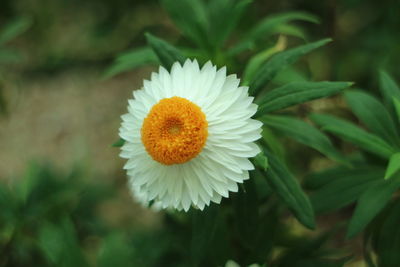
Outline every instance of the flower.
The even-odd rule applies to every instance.
[[[222,197],[228,197],[230,192],[238,192],[238,184],[249,178],[249,173],[254,167],[249,158],[257,155],[260,150],[254,142],[260,138],[262,123],[251,118],[257,110],[257,105],[252,103],[253,97],[248,97],[248,87],[240,86],[236,75],[227,76],[225,67],[218,70],[209,61],[200,69],[197,61],[187,60],[182,67],[178,62],[174,63],[170,73],[161,66],[158,73],[152,73],[150,81],[145,80],[142,89],[133,92],[134,99],[129,100],[128,113],[121,116],[123,122],[119,131],[120,137],[125,140],[120,156],[128,160],[124,167],[127,171],[132,192],[143,202],[153,201],[164,208],[174,208],[187,211],[192,205],[202,210],[211,202],[220,203]]]

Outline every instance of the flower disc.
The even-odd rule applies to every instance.
[[[207,122],[204,114],[198,106],[186,99],[180,97],[164,98],[153,106],[148,115],[144,120],[141,130],[141,138],[146,150],[154,160],[166,165],[178,164],[187,162],[196,156],[200,153],[207,139]]]

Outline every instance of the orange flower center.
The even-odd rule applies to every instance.
[[[187,162],[197,156],[201,151],[205,144],[208,134],[207,126],[208,126],[205,115],[198,106],[187,99],[175,96],[170,98],[163,99],[153,106],[143,123],[141,130],[141,138],[146,150],[154,160],[166,165],[179,164]]]

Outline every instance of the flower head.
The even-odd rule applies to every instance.
[[[257,109],[257,105],[252,103],[253,97],[248,97],[248,87],[239,86],[239,79],[234,75],[227,76],[225,67],[219,70],[209,62],[200,69],[197,61],[187,60],[182,67],[178,62],[173,65],[170,73],[161,66],[158,73],[153,73],[150,81],[145,81],[142,89],[133,92],[134,99],[129,100],[128,113],[122,116],[123,121],[120,130],[120,137],[125,140],[120,156],[128,160],[124,167],[127,171],[133,194],[140,194],[140,200],[153,201],[164,208],[171,207],[187,211],[192,204],[201,210],[212,202],[219,203],[222,197],[228,197],[230,192],[236,192],[240,183],[249,178],[248,171],[254,168],[249,159],[259,153],[259,147],[253,142],[260,138],[261,122],[251,119]]]

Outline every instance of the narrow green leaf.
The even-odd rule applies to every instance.
[[[390,159],[389,162],[388,166],[386,170],[385,177],[383,178],[387,179],[391,178],[394,174],[400,170],[400,152],[393,154]]]
[[[271,195],[272,191],[271,187],[268,182],[265,176],[265,171],[263,171],[260,169],[256,169],[250,172],[250,179],[253,179],[257,193],[259,199],[264,199]]]
[[[260,67],[260,69],[255,73],[254,77],[250,83],[249,90],[249,94],[253,95],[257,95],[261,88],[269,83],[276,75],[281,70],[297,61],[300,57],[330,42],[332,39],[324,39],[319,41],[304,45],[278,53]]]
[[[25,17],[21,17],[15,19],[5,26],[3,30],[0,33],[0,45],[5,43],[13,39],[24,32],[31,26],[32,22],[33,21],[29,18]]]
[[[259,155],[258,153],[254,159],[254,162],[256,166],[260,168],[261,170],[265,171],[267,170],[269,165],[268,160],[268,158],[263,154],[265,153],[260,152]]]
[[[319,21],[316,17],[310,14],[303,12],[287,12],[285,13],[277,14],[269,16],[262,20],[254,27],[250,31],[242,40],[231,49],[228,53],[234,55],[239,53],[247,49],[250,49],[254,47],[256,41],[260,39],[266,39],[272,34],[279,32],[278,29],[284,25],[288,25],[288,23],[297,20],[310,22],[314,23],[318,23]]]
[[[380,89],[383,96],[386,104],[388,105],[392,105],[392,99],[394,98],[398,100],[400,100],[400,89],[396,83],[389,75],[389,74],[384,71],[380,71]]]
[[[273,47],[269,47],[251,57],[248,62],[246,66],[244,71],[242,81],[243,79],[243,84],[246,85],[251,81],[254,75],[262,64],[269,58],[273,55],[285,49],[286,45],[286,37],[279,37],[278,41],[277,42]]]
[[[317,178],[321,180],[325,180],[322,186],[311,194],[310,199],[317,214],[325,213],[339,209],[356,201],[358,197],[378,179],[382,179],[384,172],[382,169],[376,168],[364,168],[360,169],[350,169],[346,171],[339,171],[335,173],[323,173]],[[328,179],[324,179],[324,175],[328,175]]]
[[[378,168],[382,174],[383,170],[379,167],[376,167],[368,165],[359,165],[359,164],[352,167],[355,169],[350,169],[347,167],[342,166],[338,166],[333,168],[325,169],[321,171],[312,173],[306,176],[305,179],[304,185],[306,189],[315,191],[324,186],[334,181],[339,177],[349,176],[354,175],[359,175],[357,174],[363,175],[368,172],[376,170]]]
[[[224,41],[228,38],[230,34],[237,25],[247,7],[254,0],[243,0],[239,1],[223,0],[213,0],[209,2],[207,9],[209,17],[211,27],[209,28],[210,32],[208,38],[213,46],[219,48],[223,45]]]
[[[397,151],[379,137],[373,134],[367,132],[352,123],[346,121],[329,115],[323,114],[313,114],[309,117],[313,120],[312,121],[321,126],[324,131],[327,131],[344,139],[368,151],[384,158],[388,158]]]
[[[162,5],[169,14],[176,26],[190,39],[195,43],[200,46],[204,48],[208,48],[208,38],[207,38],[210,26],[204,1],[198,0],[182,0],[178,1],[174,0],[161,0]]]
[[[259,116],[268,113],[285,108],[319,98],[327,97],[338,93],[342,90],[350,86],[352,84],[348,82],[293,82],[283,86],[275,89],[267,93],[262,97],[256,100],[256,102],[259,106],[258,110],[255,116]]]
[[[273,80],[274,84],[281,86],[293,82],[304,82],[308,81],[308,79],[305,74],[294,68],[294,66],[292,66],[286,68],[277,74],[275,78]]]
[[[391,198],[393,194],[400,186],[400,172],[397,176],[389,180],[381,179],[371,185],[360,197],[357,203],[357,205],[348,227],[347,236],[349,238],[353,237],[364,229],[367,224],[377,215],[388,202]]]
[[[303,121],[292,117],[286,116],[270,115],[266,115],[258,119],[266,125],[271,127],[275,129],[284,135],[288,136],[301,143],[307,146],[311,147],[320,152],[324,154],[331,159],[344,164],[349,164],[342,154],[335,149],[330,140],[327,136],[317,129]]]
[[[125,144],[125,140],[121,138],[120,139],[116,141],[116,142],[112,144],[112,147],[121,147]]]
[[[400,201],[397,201],[390,211],[389,215],[385,219],[378,233],[377,238],[375,249],[378,258],[378,262],[377,266],[382,267],[391,267],[398,266],[400,261],[400,230],[399,226],[400,216]]]
[[[159,63],[158,59],[156,55],[152,49],[147,47],[141,47],[143,48],[138,48],[124,53],[118,56],[112,65],[106,70],[104,74],[104,78],[108,78],[123,72],[128,71],[141,66],[152,63]]]
[[[351,109],[362,122],[373,132],[382,138],[389,142],[393,144],[400,144],[399,134],[393,121],[389,113],[383,105],[377,99],[370,95],[361,91],[354,90],[345,92],[345,97]]]
[[[395,110],[397,117],[397,118],[400,124],[400,99],[398,99],[394,97],[393,98],[393,102]]]
[[[67,216],[58,224],[43,223],[39,232],[39,240],[38,240],[40,249],[41,249],[51,265],[59,266],[64,267],[75,266],[79,267],[88,266],[85,260],[79,245],[74,227],[71,221]]]
[[[279,141],[276,135],[271,131],[269,127],[263,127],[262,132],[262,140],[267,146],[275,156],[282,160],[283,160],[285,152],[285,150],[283,146]]]
[[[185,59],[184,55],[176,48],[170,44],[165,41],[148,33],[145,34],[148,43],[151,47],[159,59],[162,65],[168,70],[170,70],[172,66],[175,62],[179,62],[183,64]]]
[[[283,201],[289,208],[293,213],[300,223],[307,227],[311,229],[315,229],[315,221],[313,209],[311,205],[310,201],[308,197],[301,188],[298,182],[295,177],[291,174],[284,164],[280,162],[277,158],[270,153],[265,150],[264,151],[270,163],[270,167],[267,171],[267,177],[269,182],[273,186],[274,190]]]
[[[275,31],[276,34],[279,34],[284,35],[297,37],[302,39],[306,41],[307,37],[307,35],[305,31],[302,27],[297,26],[288,24],[285,24],[278,26],[276,30]]]

